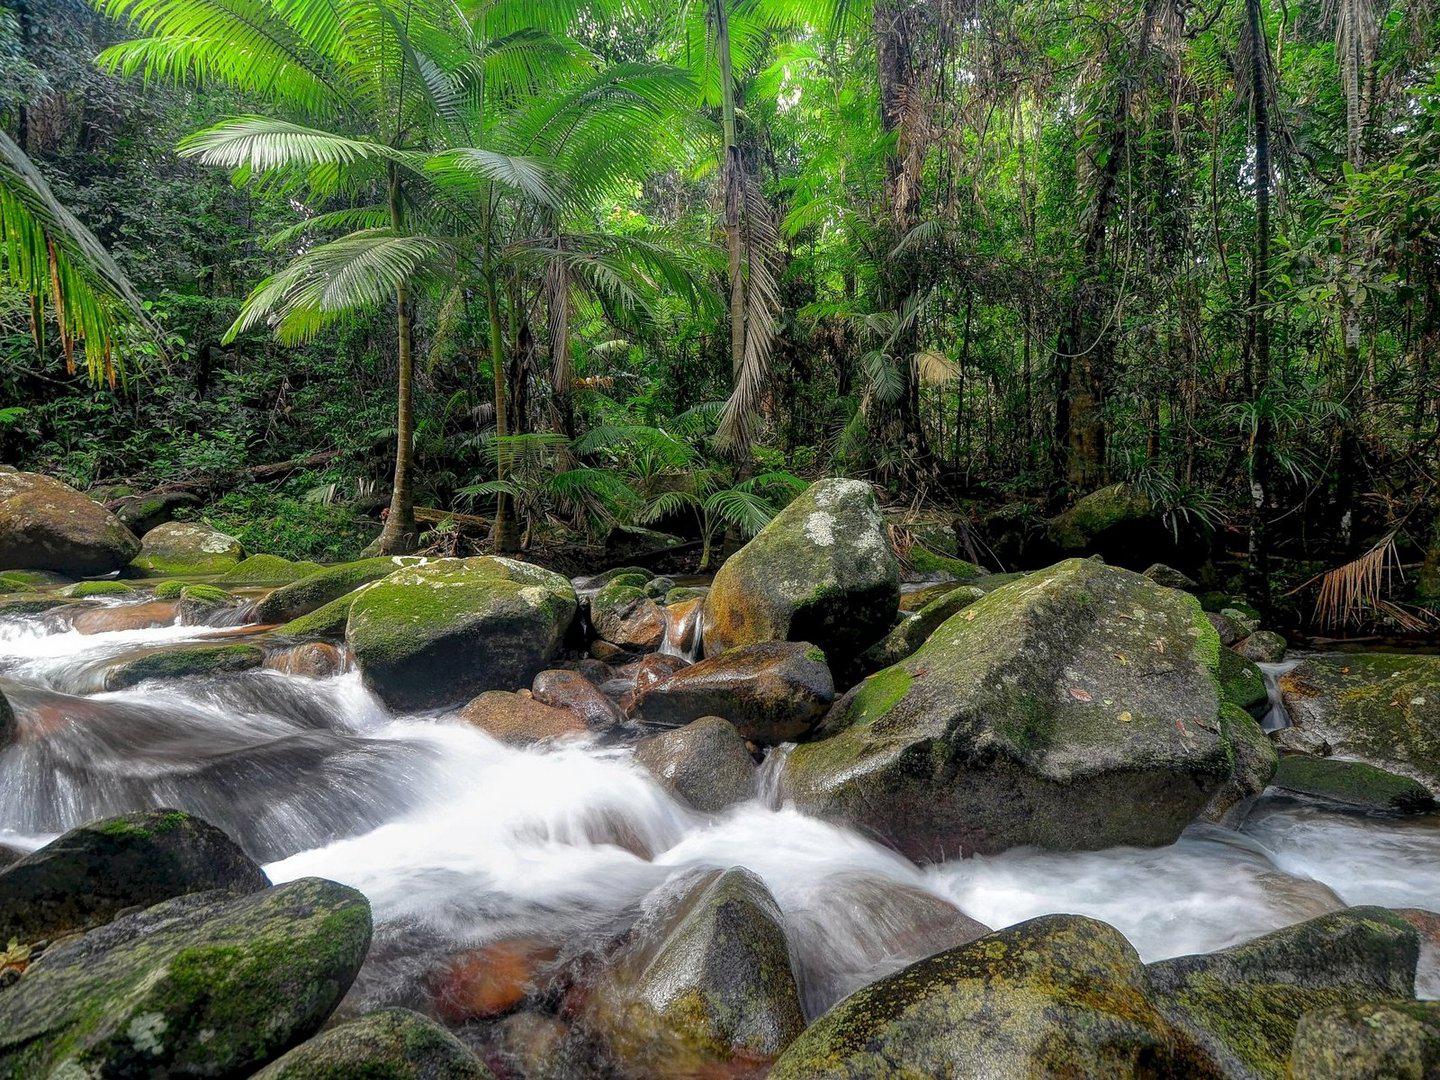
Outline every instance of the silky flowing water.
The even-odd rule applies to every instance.
[[[524,751],[505,746],[452,717],[391,715],[352,671],[318,679],[266,669],[218,678],[145,683],[124,691],[103,691],[104,670],[123,656],[185,641],[244,640],[246,629],[171,625],[89,634],[69,629],[64,612],[0,619],[0,686],[17,711],[20,738],[0,754],[0,844],[29,849],[82,822],[128,810],[169,805],[197,813],[236,837],[277,882],[315,874],[354,885],[373,902],[377,941],[351,999],[362,1005],[415,1004],[429,970],[457,951],[515,938],[541,941],[564,957],[583,954],[626,926],[644,897],[676,875],[705,867],[746,866],[766,882],[784,915],[807,1010],[812,1016],[851,990],[932,950],[937,914],[958,909],[994,929],[1050,911],[1089,914],[1119,927],[1146,960],[1220,948],[1345,905],[1440,907],[1440,818],[1396,819],[1352,814],[1271,794],[1257,803],[1239,830],[1197,824],[1171,847],[1064,854],[1018,851],[921,868],[861,835],[776,804],[763,768],[755,798],[720,815],[698,814],[675,801],[621,748],[580,742]],[[1428,952],[1422,961],[1421,996],[1440,996],[1440,966]]]

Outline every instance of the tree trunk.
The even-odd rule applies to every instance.
[[[741,234],[741,204],[743,197],[742,181],[744,165],[738,142],[737,110],[728,23],[728,0],[712,0],[716,31],[716,45],[722,90],[722,119],[723,147],[722,176],[729,293],[730,351],[733,380],[738,380],[744,365],[748,300],[742,270],[743,241]]]
[[[508,453],[507,439],[510,432],[507,387],[507,370],[494,268],[492,263],[486,269],[487,312],[489,327],[489,339],[493,373],[493,384],[496,430],[496,458],[497,480],[506,481],[508,472]],[[510,554],[518,551],[519,537],[509,494],[502,492],[497,495],[491,547],[496,554]]]
[[[1270,61],[1261,0],[1245,0],[1252,55],[1250,59],[1251,93],[1256,149],[1256,211],[1250,318],[1254,360],[1251,378],[1255,414],[1249,458],[1252,519],[1249,546],[1249,573],[1253,595],[1264,604],[1270,599],[1266,508],[1269,498],[1271,425],[1268,407],[1264,405],[1270,369],[1269,276],[1271,233],[1271,154],[1267,70]]]
[[[397,426],[395,466],[390,508],[376,546],[381,555],[404,554],[414,550],[417,538],[411,483],[413,447],[413,359],[412,352],[413,338],[408,287],[402,283],[396,290],[397,366]],[[389,170],[389,207],[392,228],[397,232],[403,227],[400,179],[397,169],[392,165]]]

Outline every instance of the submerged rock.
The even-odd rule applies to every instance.
[[[129,688],[147,680],[195,678],[237,673],[261,667],[265,659],[265,652],[256,645],[240,643],[219,645],[187,645],[157,651],[115,664],[105,672],[104,689],[111,691]]]
[[[1070,560],[1001,587],[946,621],[912,657],[871,677],[838,701],[824,727],[836,735],[794,748],[780,773],[781,792],[804,810],[872,832],[914,859],[932,861],[1029,845],[1063,851],[1172,843],[1231,775],[1233,748],[1219,719],[1218,640],[1193,597],[1095,561]]]
[[[130,564],[129,571],[134,576],[174,576],[219,574],[233,569],[246,555],[243,545],[234,537],[198,522],[169,522],[152,529],[142,537],[140,552]]]
[[[1340,756],[1356,759],[1418,780],[1433,790],[1440,790],[1440,656],[1371,653],[1365,654],[1331,654],[1309,657],[1279,681],[1291,725],[1276,736],[1283,748],[1319,756]]]
[[[489,689],[505,689],[526,684],[555,657],[578,606],[573,587],[567,579],[542,568],[503,558],[486,557],[438,561],[397,571],[357,596],[350,609],[345,638],[367,685],[393,709],[419,709],[451,706]]]
[[[1290,1060],[1290,1076],[1297,1080],[1429,1080],[1440,1075],[1440,1001],[1387,1001],[1326,1008],[1304,1015],[1298,1024]]]
[[[219,889],[248,893],[269,885],[263,871],[224,833],[196,817],[176,810],[155,810],[128,814],[75,828],[0,872],[0,941],[33,942],[106,923],[126,908],[153,905],[180,895]]]
[[[1284,790],[1376,811],[1399,813],[1424,813],[1436,808],[1435,796],[1424,785],[1409,777],[1400,776],[1362,762],[1295,754],[1281,759],[1273,780],[1274,785]]]
[[[295,1048],[256,1074],[254,1080],[447,1080],[492,1080],[492,1074],[456,1037],[428,1018],[407,1009],[385,1009],[334,1027]]]
[[[327,567],[275,590],[263,599],[257,607],[256,618],[261,623],[289,623],[311,613],[367,584],[386,577],[403,567],[420,564],[426,560],[413,557],[386,556],[359,560]]]
[[[530,695],[498,690],[481,693],[457,713],[458,717],[480,729],[499,741],[514,746],[527,746],[549,740],[584,737],[589,734],[589,729],[582,718],[567,709],[555,708],[535,700]]]
[[[755,796],[757,770],[742,736],[728,720],[711,716],[698,719],[681,727],[649,737],[638,744],[635,752],[636,760],[652,773],[663,786],[678,798],[699,810],[715,812]]]
[[[191,584],[182,589],[179,595],[178,611],[182,623],[188,625],[205,625],[223,612],[232,611],[240,606],[241,601],[233,595],[218,587],[206,584]]]
[[[171,625],[178,618],[178,603],[160,600],[146,602],[90,608],[75,612],[70,624],[80,634],[89,634],[140,629]]]
[[[368,947],[371,931],[370,907],[361,893],[333,882],[310,878],[238,897],[221,892],[183,896],[117,920],[68,943],[51,946],[0,999],[0,1077],[11,1080],[42,1076],[246,1076],[318,1030],[354,979]]]
[[[737,648],[681,669],[667,679],[638,690],[631,715],[650,725],[679,726],[707,716],[723,716],[733,724],[743,737],[761,744],[773,745],[798,738],[811,730],[830,705],[834,696],[833,680],[823,652],[804,642],[769,642]]]
[[[1027,1080],[1036,1076],[1141,1077],[1165,1075],[1171,1039],[1166,1023],[1147,998],[1146,976],[1137,954],[1121,934],[1108,925],[1081,916],[1051,915],[1025,922],[920,961],[845,998],[808,1028],[777,1062],[770,1080],[868,1080],[875,1077],[983,1077],[987,1080]]]
[[[1300,1017],[1316,1009],[1383,998],[1412,998],[1419,943],[1416,932],[1394,913],[1376,907],[1357,907],[1331,913],[1219,952],[1180,957],[1151,964],[1147,970],[1159,1006],[1176,1030],[1180,1059],[1188,1064],[1185,1072],[1240,1077],[1284,1077]]]
[[[0,569],[53,571],[76,577],[103,575],[123,568],[140,550],[140,542],[118,518],[85,495],[56,479],[40,474],[0,469]]]
[[[606,1047],[620,1075],[630,1077],[721,1075],[732,1077],[760,1076],[805,1026],[778,907],[762,883],[746,869],[708,872],[647,912],[633,928],[625,946],[609,962],[588,997],[582,1022]]]
[[[707,658],[732,648],[769,641],[809,641],[821,648],[833,663],[845,664],[881,637],[893,623],[899,600],[899,570],[874,493],[864,482],[827,479],[810,486],[721,567],[705,600],[702,641]]]

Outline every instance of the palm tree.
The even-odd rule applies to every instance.
[[[134,286],[93,233],[55,197],[47,181],[23,150],[0,130],[0,262],[13,285],[30,298],[32,332],[37,348],[43,347],[47,315],[55,321],[69,372],[74,373],[78,349],[91,379],[117,385],[122,329],[131,325],[156,343],[163,333],[146,310]]]

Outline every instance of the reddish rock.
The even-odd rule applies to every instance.
[[[157,600],[136,604],[127,604],[109,607],[91,608],[76,612],[71,620],[71,624],[76,631],[83,635],[143,629],[175,624],[178,613],[178,602]]]
[[[454,1024],[503,1015],[521,1004],[541,980],[541,968],[555,959],[557,952],[553,945],[533,939],[522,938],[496,942],[452,957],[439,971],[433,973],[426,982],[430,997],[438,1015],[448,1023]]]
[[[592,731],[604,731],[623,721],[623,717],[617,705],[607,697],[585,676],[573,670],[553,669],[539,673],[533,682],[531,691],[535,700],[558,709],[566,709],[582,721]]]
[[[583,737],[589,733],[583,719],[570,710],[555,708],[535,700],[527,693],[515,693],[507,691],[486,691],[471,701],[455,715],[484,731],[498,741],[514,746],[527,746],[548,740]]]
[[[345,651],[332,643],[312,642],[294,646],[269,654],[263,666],[289,674],[315,678],[324,678],[343,672],[347,666]]]

